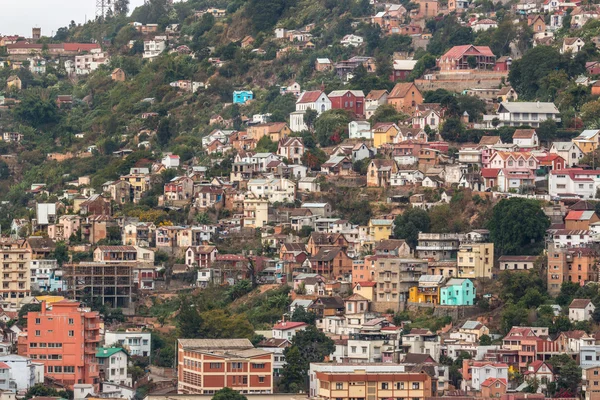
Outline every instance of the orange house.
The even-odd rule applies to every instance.
[[[565,229],[570,230],[589,230],[591,224],[599,221],[600,219],[593,210],[571,210],[565,218]]]
[[[506,394],[507,384],[506,379],[500,378],[487,378],[481,385],[481,393],[483,398],[499,398],[505,394]]]
[[[415,110],[417,105],[423,104],[423,97],[421,93],[414,83],[410,82],[406,83],[399,83],[395,85],[388,97],[388,103],[394,106],[397,111],[412,114]]]
[[[44,364],[46,376],[71,389],[77,383],[92,384],[98,391],[99,377],[99,368],[96,357],[96,350],[99,346],[100,338],[99,332],[101,320],[98,312],[82,308],[79,302],[64,300],[53,304],[50,309],[46,307],[46,302],[41,302],[41,312],[28,312],[27,317],[28,324],[26,335],[19,338],[19,354],[31,358],[37,362]]]

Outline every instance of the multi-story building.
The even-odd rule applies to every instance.
[[[594,249],[581,247],[577,248],[559,248],[552,245],[548,250],[548,265],[547,272],[548,292],[552,295],[557,295],[560,291],[562,283],[568,281],[582,284],[592,281],[597,281],[598,275],[596,267],[597,265],[596,261],[597,253]]]
[[[461,241],[465,235],[454,233],[419,233],[418,238],[418,243],[416,247],[417,257],[422,259],[426,259],[434,261],[456,260]]]
[[[462,279],[454,278],[449,280],[443,288],[441,288],[440,295],[440,304],[443,305],[458,306],[475,305],[476,289],[472,282],[468,279]]]
[[[418,285],[420,276],[427,274],[427,262],[419,259],[401,258],[372,257],[367,268],[373,273],[373,280],[377,285],[377,294],[375,300],[372,305],[375,311],[383,312],[389,309],[398,310],[401,303],[408,302],[410,288]]]
[[[52,291],[52,284],[58,269],[58,265],[57,260],[45,260],[41,259],[39,260],[32,260],[29,262],[30,274],[30,284],[31,290],[44,291]]]
[[[268,221],[268,215],[269,201],[265,199],[260,199],[253,195],[246,195],[243,202],[244,206],[244,211],[243,226],[246,227],[260,228],[266,225]]]
[[[91,297],[100,300],[102,304],[115,308],[120,308],[127,309],[131,306],[132,296],[136,285],[133,276],[134,263],[112,263],[82,262],[77,264],[68,264],[63,266],[64,274],[68,289],[75,299],[82,301]]]
[[[125,331],[105,331],[104,342],[106,346],[122,346],[131,356],[150,357],[151,353],[151,332],[132,329],[128,329]]]
[[[508,372],[509,366],[504,363],[499,363],[476,361],[464,359],[463,362],[463,371],[465,371],[465,376],[463,382],[463,390],[474,390],[476,391],[481,390],[481,384],[489,378],[508,380]]]
[[[94,250],[93,255],[94,262],[113,263],[131,262],[136,263],[145,263],[154,264],[154,251],[136,246],[99,246]]]
[[[178,394],[213,394],[224,387],[228,387],[245,394],[273,394],[273,353],[254,348],[249,339],[178,339],[178,355],[177,359],[178,383]]]
[[[347,344],[347,361],[353,363],[393,362],[393,356],[398,350],[395,345],[394,340],[390,340],[389,336],[380,332],[361,332],[359,333],[350,333]]]
[[[101,347],[97,349],[96,356],[98,363],[101,380],[115,383],[127,386],[131,386],[131,376],[128,376],[128,354],[123,348],[117,347],[108,348],[106,347]]]
[[[18,306],[22,299],[30,295],[31,273],[29,263],[32,258],[32,250],[23,245],[22,241],[4,240],[0,242],[0,260],[2,264],[0,279],[0,293],[5,301]]]
[[[75,73],[78,75],[87,75],[96,70],[102,65],[108,65],[110,59],[108,55],[100,51],[100,49],[95,49],[89,54],[75,56]]]
[[[461,278],[493,278],[492,269],[494,265],[494,243],[473,243],[471,244],[465,244],[460,246],[457,257],[458,276]]]
[[[282,372],[283,368],[285,364],[285,358],[284,354],[285,349],[291,345],[290,341],[286,339],[280,339],[270,338],[263,340],[257,344],[257,348],[273,354],[274,363],[273,364],[273,377],[276,378],[280,376]]]
[[[582,367],[582,391],[585,392],[585,400],[595,400],[600,398],[600,366],[591,366],[587,367]]]
[[[423,400],[438,393],[435,382],[427,373],[413,368],[412,366],[388,363],[366,364],[324,363],[311,363],[309,375],[310,387],[309,397],[322,400],[348,400],[362,398],[384,399],[399,398],[415,400]]]
[[[26,334],[19,339],[20,350],[23,349],[24,355],[44,365],[46,375],[72,390],[74,384],[92,384],[97,391],[99,380],[99,370],[96,358],[96,350],[100,341],[99,333],[101,320],[98,312],[81,307],[79,302],[66,300],[52,304],[51,308],[46,308],[46,302],[41,302],[41,312],[29,312],[27,316],[28,324]]]
[[[409,301],[413,303],[422,303],[439,304],[440,300],[440,290],[445,281],[445,277],[442,275],[424,275],[419,278],[418,285],[410,288]]]
[[[4,390],[19,391],[26,391],[35,385],[44,383],[44,365],[40,364],[38,360],[33,360],[29,357],[13,354],[0,355],[0,389]]]
[[[123,245],[135,246],[148,247],[154,242],[155,238],[155,233],[156,227],[153,223],[149,222],[139,222],[135,223],[126,224],[124,228],[123,241]]]

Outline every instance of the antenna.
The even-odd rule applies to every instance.
[[[96,0],[96,18],[100,17],[102,19],[106,17],[109,12],[113,10],[112,9],[113,0]]]

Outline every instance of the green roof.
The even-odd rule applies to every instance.
[[[102,347],[97,349],[96,356],[98,358],[107,358],[121,351],[122,351],[126,354],[128,353],[122,348],[115,347],[107,348],[102,348]]]

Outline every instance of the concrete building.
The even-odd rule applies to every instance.
[[[409,366],[389,363],[365,364],[361,365],[341,363],[334,364],[324,363],[313,363],[310,365],[309,380],[310,384],[309,397],[324,400],[346,400],[366,398],[366,392],[375,399],[403,398],[408,399],[424,399],[432,396],[438,392],[431,377],[423,371],[415,371]]]
[[[0,242],[0,260],[2,263],[2,274],[0,274],[0,294],[4,300],[9,302],[17,307],[24,298],[30,296],[31,278],[31,272],[29,262],[32,258],[32,250],[23,245],[23,242],[8,240],[4,240]]]
[[[3,390],[26,391],[35,385],[44,383],[44,368],[38,360],[32,360],[31,358],[20,355],[12,354],[0,356],[0,380],[6,380],[4,384],[0,381],[0,388]]]
[[[96,356],[98,362],[101,380],[128,386],[132,384],[131,378],[128,374],[128,360],[129,358],[127,352],[122,348],[114,347],[110,348],[104,347],[97,348]]]
[[[178,394],[213,394],[226,386],[245,394],[268,394],[273,393],[273,354],[263,350],[255,349],[248,339],[178,339],[177,371],[178,375]]]
[[[374,311],[383,312],[389,309],[399,310],[400,304],[408,301],[410,288],[418,285],[420,276],[427,274],[427,262],[419,259],[378,257],[374,256],[369,261],[365,261],[366,267],[371,273],[373,281],[377,283],[377,294],[375,300],[372,305]]]
[[[453,233],[419,233],[418,238],[418,242],[416,249],[417,257],[421,259],[426,259],[434,261],[456,260],[461,241],[465,235]]]
[[[151,332],[138,330],[128,329],[125,331],[105,331],[104,341],[105,345],[110,346],[116,345],[121,346],[132,356],[149,357],[151,353]]]
[[[493,278],[492,270],[494,263],[494,243],[473,243],[469,244],[460,245],[457,257],[458,276],[461,278]]]
[[[560,293],[560,289],[563,282],[567,281],[582,284],[592,281],[597,281],[598,275],[596,269],[596,259],[597,255],[594,249],[581,247],[575,248],[559,248],[551,245],[548,250],[548,265],[547,272],[548,292],[554,296]]]
[[[26,335],[19,338],[19,352],[44,365],[46,375],[69,388],[78,383],[91,384],[97,389],[99,381],[99,370],[96,358],[96,350],[100,341],[100,313],[81,307],[79,302],[65,300],[52,304],[51,308],[46,308],[46,302],[42,302],[41,311],[27,313],[28,325]]]

